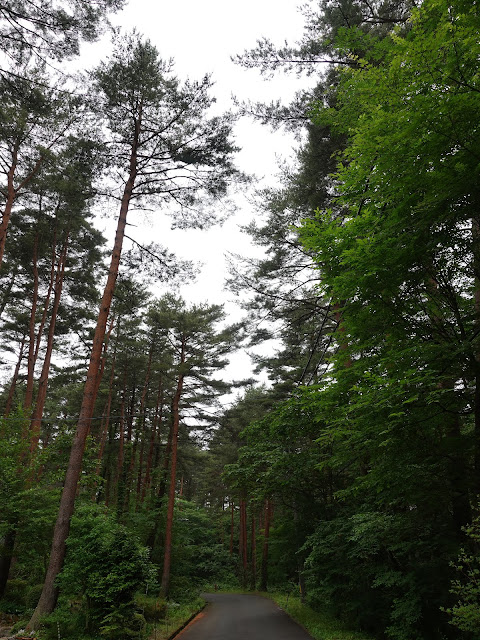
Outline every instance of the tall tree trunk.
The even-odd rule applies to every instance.
[[[231,505],[231,512],[230,533],[230,540],[229,551],[231,557],[233,553],[234,530],[234,503],[232,500]]]
[[[95,398],[97,398],[102,380],[107,359],[108,346],[110,338],[115,322],[115,317],[113,316],[111,320],[110,325],[107,331],[104,341],[101,359],[100,360],[100,365],[97,374],[95,389]]]
[[[477,495],[480,495],[480,348],[477,347],[474,354],[474,382],[475,386],[474,399],[474,490]],[[475,326],[477,335],[480,330],[480,222],[478,218],[472,219],[472,242],[473,252],[474,286]]]
[[[132,392],[128,411],[127,424],[127,443],[126,452],[129,456],[128,467],[125,460],[124,477],[124,483],[125,491],[123,501],[118,504],[117,508],[120,508],[124,513],[128,512],[132,490],[133,474],[135,463],[138,438],[138,433],[133,431],[133,423],[135,411],[136,393],[136,376],[134,371],[133,379]]]
[[[297,551],[296,555],[297,561],[297,566],[298,580],[300,595],[301,602],[304,603],[306,596],[306,586],[304,572],[304,557],[302,551]],[[300,549],[301,547],[300,537],[303,536],[299,526],[298,508],[297,507],[296,501],[294,498],[293,511],[295,529],[297,540],[297,545]]]
[[[20,137],[15,142],[12,152],[12,162],[7,173],[7,196],[0,226],[0,266],[2,265],[4,256],[7,232],[13,207],[17,194],[14,184],[14,178],[18,160],[18,154],[20,146]]]
[[[460,421],[458,413],[445,415],[446,424],[447,422],[446,435],[451,443],[451,454],[448,461],[448,474],[451,485],[452,495],[452,512],[453,524],[458,538],[462,540],[465,538],[464,531],[464,527],[471,522],[471,509],[469,497],[468,477],[466,461],[464,452],[462,451]]]
[[[38,247],[39,237],[37,232],[35,238],[33,250],[33,258],[32,262],[33,280],[32,302],[29,325],[29,345],[27,365],[27,374],[26,389],[24,403],[24,408],[28,411],[32,405],[33,397],[34,376],[35,362],[35,326],[38,297],[39,278],[38,273]]]
[[[471,521],[471,511],[469,495],[468,467],[465,453],[462,443],[461,423],[458,406],[455,400],[455,382],[454,378],[450,380],[444,380],[438,383],[438,387],[449,391],[449,395],[452,399],[452,406],[444,412],[445,436],[448,442],[448,454],[447,473],[451,488],[451,501],[453,525],[459,539],[464,538],[463,528]],[[441,337],[444,332],[444,322],[438,302],[438,283],[434,273],[433,263],[430,267],[432,275],[428,280],[426,287],[433,307],[429,314],[430,321]]]
[[[250,584],[250,588],[253,592],[256,588],[256,521],[254,509],[254,505],[252,502],[251,511],[251,567]]]
[[[10,571],[13,555],[17,531],[15,526],[11,526],[4,535],[3,540],[0,544],[1,549],[0,556],[0,598],[3,598]]]
[[[162,472],[158,488],[157,495],[157,505],[160,506],[162,501],[165,496],[168,476],[168,471],[170,466],[173,436],[174,425],[173,420],[173,416],[171,416],[170,425],[165,451],[162,468]]]
[[[115,343],[112,359],[109,381],[108,394],[103,416],[100,445],[97,459],[96,476],[100,476],[106,443],[109,432],[111,407],[113,392],[113,387],[115,372],[116,356],[118,337],[118,332],[117,334],[117,339]],[[102,489],[97,493],[95,484],[95,490],[93,496],[94,500],[99,498],[102,493]]]
[[[242,497],[240,501],[240,520],[239,543],[239,550],[241,569],[241,578],[242,588],[246,589],[247,585],[248,563],[248,547],[246,503],[245,497]]]
[[[43,161],[43,156],[40,155],[32,169],[24,179],[15,187],[14,183],[16,170],[18,163],[18,155],[22,139],[22,134],[15,141],[12,151],[12,161],[9,169],[7,173],[7,191],[5,204],[0,225],[0,268],[2,264],[4,256],[7,233],[8,228],[14,203],[18,194],[31,180],[38,171]]]
[[[173,399],[172,406],[172,414],[173,420],[170,481],[166,528],[164,550],[164,559],[160,593],[163,597],[167,597],[169,589],[171,561],[171,556],[172,536],[175,495],[178,441],[179,419],[179,406],[183,388],[184,378],[182,371],[182,366],[185,361],[185,349],[186,345],[185,337],[183,337],[182,342],[180,361],[180,372],[178,380],[176,392]]]
[[[264,531],[264,538],[262,554],[261,575],[260,591],[267,591],[268,585],[268,562],[269,540],[271,517],[271,501],[267,498],[265,502]]]
[[[2,316],[8,302],[9,302],[12,289],[16,281],[18,273],[18,266],[14,265],[13,269],[10,276],[7,286],[3,288],[2,293],[2,298],[0,304],[0,317]]]
[[[24,350],[26,339],[26,335],[24,334],[21,342],[19,354],[14,372],[10,386],[8,394],[4,413],[4,417],[8,417],[9,413],[10,413],[13,400],[15,393],[19,372],[23,358]]]
[[[107,455],[105,474],[105,506],[107,507],[110,505],[112,493],[112,485],[116,482],[114,464],[113,459],[115,458],[113,452],[115,448],[115,427],[111,423],[108,434],[108,441],[109,445]]]
[[[123,470],[124,460],[125,438],[124,420],[125,418],[125,404],[126,388],[127,368],[124,372],[121,403],[120,408],[119,435],[119,446],[116,473],[116,488],[117,486],[116,498],[117,510],[119,505],[122,501],[124,496],[124,487]]]
[[[55,229],[52,247],[52,253],[50,271],[49,283],[46,296],[45,296],[42,315],[36,337],[34,357],[34,362],[36,362],[38,357],[41,342],[50,304],[51,295],[54,287],[55,280],[57,257],[56,259],[57,248],[56,244],[57,236],[57,230]]]
[[[71,517],[73,513],[76,494],[81,471],[84,451],[94,409],[96,385],[109,312],[117,279],[128,211],[137,173],[137,153],[140,133],[141,119],[135,121],[135,131],[131,149],[129,175],[122,198],[114,246],[108,276],[101,303],[97,321],[77,429],[74,438],[64,483],[57,520],[55,525],[48,569],[39,602],[27,626],[28,631],[38,629],[41,617],[52,612],[56,604],[58,593],[55,581],[62,568],[66,549],[66,540],[69,533]]]
[[[45,404],[51,360],[55,331],[56,321],[61,298],[63,285],[69,238],[69,234],[67,233],[60,257],[58,262],[55,282],[54,301],[49,326],[46,351],[41,374],[39,380],[37,396],[30,427],[31,432],[30,447],[30,453],[34,454],[38,446],[40,434],[41,423]]]
[[[173,414],[171,418],[169,430],[160,479],[157,493],[154,497],[155,506],[154,507],[156,511],[161,508],[163,500],[165,496],[168,471],[170,464],[173,439],[174,425]],[[147,546],[153,549],[158,533],[158,519],[156,518],[148,536],[146,543]]]
[[[139,416],[139,427],[137,431],[137,437],[140,436],[140,447],[138,467],[136,493],[136,509],[138,509],[141,494],[143,470],[143,462],[145,447],[145,439],[146,435],[145,430],[145,406],[150,380],[151,367],[155,342],[155,332],[152,338],[152,342],[149,350],[149,354],[144,384],[141,397]]]
[[[146,493],[151,484],[151,474],[156,438],[157,440],[157,432],[159,432],[159,428],[161,423],[163,410],[163,382],[160,376],[156,405],[155,414],[152,427],[149,449],[147,460],[146,467],[141,496],[141,503],[145,500]]]

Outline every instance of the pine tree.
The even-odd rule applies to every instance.
[[[91,41],[97,39],[104,29],[106,17],[109,11],[118,11],[124,4],[124,0],[102,0],[94,2],[55,0],[38,0],[34,3],[23,0],[7,0],[2,3],[0,18],[0,49],[17,63],[33,57],[36,61],[48,58],[54,58],[58,60],[78,54],[80,40]],[[12,71],[3,70],[10,78],[16,74]]]

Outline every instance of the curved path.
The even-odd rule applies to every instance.
[[[201,594],[208,602],[207,607],[182,631],[175,638],[179,640],[312,640],[311,636],[272,601],[263,597],[251,595],[225,594]]]

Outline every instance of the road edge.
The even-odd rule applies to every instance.
[[[204,610],[208,603],[209,602],[205,601],[202,607],[197,610],[173,632],[165,640],[172,640],[189,624]]]

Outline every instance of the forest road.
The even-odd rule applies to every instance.
[[[232,594],[202,594],[209,605],[182,631],[174,638],[180,640],[312,640],[311,636],[271,600],[259,596]]]

